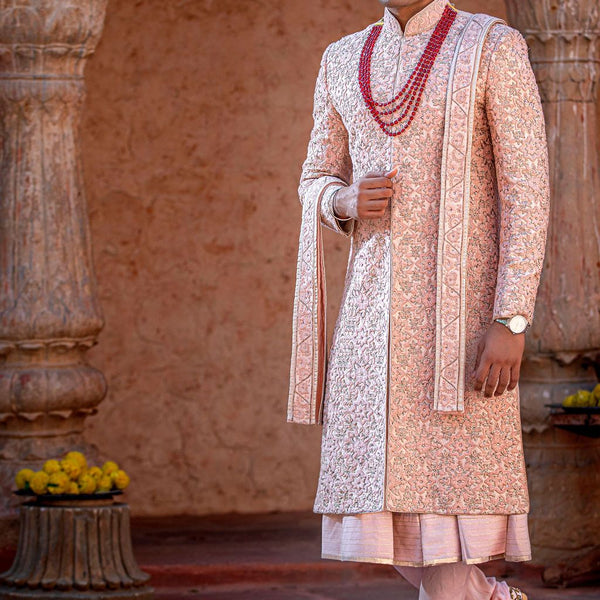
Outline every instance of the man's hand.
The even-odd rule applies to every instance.
[[[347,187],[342,187],[336,192],[334,200],[334,214],[342,219],[354,218],[359,219],[375,219],[383,216],[393,192],[393,185],[391,179],[398,174],[398,166],[386,173],[378,173],[370,172]]]
[[[485,383],[484,395],[489,398],[493,395],[499,396],[507,390],[513,390],[519,381],[520,367],[525,345],[525,333],[514,334],[504,325],[494,321],[479,343],[474,374],[475,379],[474,390],[481,391]]]

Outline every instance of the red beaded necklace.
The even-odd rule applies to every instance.
[[[436,58],[451,26],[457,14],[456,10],[448,4],[436,26],[424,51],[406,83],[394,98],[383,103],[374,100],[371,89],[371,61],[373,49],[382,29],[382,24],[378,23],[373,26],[363,47],[359,65],[359,85],[365,102],[369,110],[383,132],[390,136],[397,136],[404,132],[412,122],[419,105],[424,88]],[[402,109],[400,115],[396,117],[397,112]],[[383,117],[390,117],[386,121]]]

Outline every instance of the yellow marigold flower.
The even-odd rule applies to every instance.
[[[88,469],[86,473],[93,477],[96,481],[100,479],[102,477],[103,473],[101,469],[97,466],[93,466]]]
[[[594,388],[592,392],[592,396],[596,406],[600,406],[600,383],[598,383]]]
[[[76,451],[70,451],[65,455],[65,460],[70,460],[76,462],[80,467],[83,472],[87,467],[87,461],[83,453]]]
[[[50,476],[44,471],[38,471],[33,474],[29,482],[30,487],[34,493],[39,494],[43,494],[47,493],[47,486]]]
[[[78,478],[82,471],[81,466],[76,462],[72,460],[68,459],[64,459],[60,461],[61,469],[65,472],[70,479],[75,480]]]
[[[44,463],[43,467],[43,471],[45,472],[49,475],[53,473],[57,472],[61,470],[61,467],[59,461],[55,459],[49,459]]]
[[[106,461],[102,467],[102,471],[104,475],[109,475],[115,471],[119,470],[119,467],[117,463],[113,461]]]
[[[34,473],[34,471],[25,467],[24,469],[19,470],[15,477],[15,482],[18,489],[23,489],[27,487],[27,485]]]
[[[68,493],[71,494],[79,494],[79,490],[78,483],[75,481],[70,481],[69,484]]]
[[[88,472],[79,475],[78,481],[79,491],[82,493],[94,493],[96,490],[97,483],[95,478]]]
[[[49,480],[47,485],[48,491],[52,494],[59,494],[64,493],[68,491],[70,487],[70,480],[68,475],[63,471],[60,471],[53,473],[49,476]]]
[[[122,490],[128,486],[130,482],[130,478],[127,473],[123,470],[118,470],[111,473],[112,482],[117,489]]]
[[[576,392],[574,400],[574,406],[583,407],[589,407],[594,405],[594,401],[593,401],[591,392],[587,390],[580,390]]]
[[[110,475],[103,475],[100,479],[98,483],[97,490],[95,491],[100,492],[106,492],[111,490],[112,486],[112,481]]]

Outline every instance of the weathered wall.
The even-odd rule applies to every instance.
[[[110,390],[97,415],[89,420],[87,438],[129,470],[133,481],[127,495],[136,515],[311,509],[319,460],[320,428],[285,424],[291,328],[291,312],[300,208],[295,191],[311,127],[312,94],[321,54],[328,42],[378,19],[382,12],[377,0],[307,0],[300,2],[209,0],[111,0],[101,43],[87,68],[88,95],[82,128],[84,161],[97,273],[106,325],[89,359],[106,374]],[[347,249],[344,241],[328,233],[326,253],[332,325],[340,293]],[[505,16],[503,1],[463,0],[457,7]]]

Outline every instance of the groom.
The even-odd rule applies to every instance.
[[[548,157],[542,108],[525,41],[519,32],[487,16],[458,11],[446,0],[387,0],[383,20],[330,45],[324,53],[315,91],[313,128],[299,188],[303,211],[294,320],[294,336],[288,422],[323,423],[321,466],[314,511],[323,514],[324,556],[392,563],[421,587],[422,598],[517,598],[521,592],[488,578],[473,564],[503,556],[507,561],[530,559],[527,519],[529,504],[520,428],[518,382],[526,332],[531,323],[544,253],[549,207]],[[322,248],[315,214],[322,225],[352,239],[343,297],[325,372],[324,347]],[[375,546],[382,555],[365,555],[365,546],[384,533],[374,527],[375,519],[389,518],[400,547],[383,541]],[[401,528],[415,522],[436,524],[434,548]],[[462,531],[460,522],[473,526]]]

